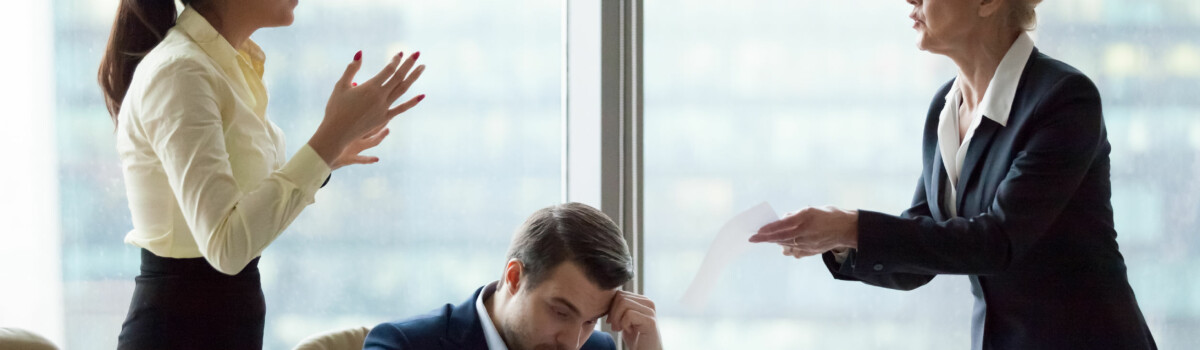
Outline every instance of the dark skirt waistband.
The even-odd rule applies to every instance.
[[[187,276],[197,278],[215,278],[222,279],[248,277],[257,277],[259,273],[258,268],[259,258],[252,259],[237,275],[228,275],[218,271],[204,258],[171,258],[161,257],[145,249],[141,249],[141,271],[143,275],[176,276]]]

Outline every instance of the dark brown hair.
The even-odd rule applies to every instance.
[[[99,67],[98,80],[104,94],[106,105],[115,126],[122,101],[126,94],[137,66],[146,54],[161,42],[169,29],[175,25],[177,14],[175,0],[121,0],[119,4],[107,46]],[[184,5],[189,4],[197,0],[180,0]]]
[[[603,289],[615,289],[633,278],[632,258],[618,226],[608,217],[597,209],[578,203],[567,203],[541,209],[531,215],[515,234],[507,255],[508,259],[516,259],[523,264],[523,288],[534,288],[548,277],[548,273],[563,262],[570,261],[576,263],[585,273],[588,279]]]

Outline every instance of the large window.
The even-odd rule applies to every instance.
[[[765,199],[782,213],[812,204],[868,209],[897,214],[908,207],[920,172],[920,141],[927,108],[937,89],[957,73],[949,59],[918,51],[908,15],[912,7],[901,0],[867,4],[831,1],[645,1],[645,292],[660,301],[665,341],[675,348],[744,349],[968,349],[972,300],[966,276],[940,276],[916,291],[902,292],[834,280],[818,257],[796,260],[781,255],[777,246],[761,246],[728,268],[706,307],[695,310],[677,304],[723,221]],[[1194,330],[1200,327],[1200,276],[1190,271],[1200,264],[1200,107],[1195,90],[1200,84],[1200,6],[1193,1],[1084,1],[1047,1],[1039,8],[1040,26],[1034,35],[1042,52],[1073,65],[1091,77],[1100,88],[1113,154],[1113,200],[1120,243],[1134,291],[1161,348],[1186,348],[1200,343]]]
[[[476,288],[497,278],[512,231],[533,210],[571,198],[572,184],[602,182],[592,172],[564,182],[571,164],[588,163],[609,171],[614,159],[642,166],[640,216],[641,229],[643,293],[657,302],[665,345],[672,349],[967,349],[972,299],[965,276],[941,276],[915,291],[903,292],[832,280],[819,258],[790,259],[771,245],[758,246],[725,270],[707,305],[693,309],[678,302],[721,225],[735,213],[767,200],[781,213],[813,204],[898,213],[908,206],[920,169],[921,126],[934,91],[957,73],[948,59],[916,50],[905,1],[863,2],[775,0],[588,0],[426,1],[302,0],[292,27],[262,30],[253,37],[267,52],[268,116],[287,133],[289,155],[305,143],[320,121],[331,86],[355,51],[365,51],[364,77],[377,70],[392,53],[419,51],[428,69],[412,90],[430,97],[392,123],[392,136],[369,154],[381,156],[381,163],[337,170],[328,186],[264,254],[261,265],[268,308],[265,348],[289,349],[308,335],[341,327],[366,326],[426,312],[442,304],[463,302]],[[34,329],[68,349],[113,349],[130,300],[140,252],[121,240],[132,227],[113,132],[94,77],[119,0],[24,1],[0,15],[1,46],[21,48],[0,58],[5,85],[0,101],[6,108],[0,146],[5,153],[0,187],[0,325]],[[1165,349],[1200,347],[1200,213],[1200,5],[1196,0],[1071,0],[1044,2],[1035,39],[1042,52],[1079,68],[1100,87],[1112,150],[1113,199],[1119,240],[1138,301],[1159,345]],[[642,5],[637,27],[606,14],[592,33],[568,35],[572,19],[613,3]],[[641,109],[638,140],[607,138],[634,105]],[[642,31],[639,51],[612,37],[614,22]],[[633,187],[624,179],[589,188],[605,198]],[[610,74],[632,62],[643,64],[633,82]],[[571,146],[575,131],[604,152]],[[627,145],[643,146],[640,164],[619,158],[629,154]],[[572,113],[596,118],[571,125]],[[565,61],[597,65],[564,67]]]
[[[272,95],[268,115],[286,132],[289,155],[305,143],[321,120],[329,91],[355,52],[363,49],[365,62],[360,79],[367,79],[396,52],[419,50],[428,70],[411,91],[429,94],[420,106],[392,121],[392,135],[369,154],[381,156],[377,165],[347,167],[334,173],[330,184],[318,193],[315,201],[265,252],[260,265],[268,307],[265,346],[269,349],[289,349],[304,337],[333,328],[368,325],[424,313],[446,303],[464,301],[478,287],[497,278],[512,231],[534,210],[561,201],[561,3],[553,0],[530,0],[495,2],[307,0],[297,7],[295,24],[288,28],[260,30],[253,38],[267,53],[266,83]],[[55,54],[58,150],[59,168],[66,348],[75,349],[112,348],[126,312],[139,262],[137,249],[121,242],[131,226],[112,130],[94,76],[116,8],[116,1],[66,0],[54,5]]]

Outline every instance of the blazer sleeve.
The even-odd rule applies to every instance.
[[[414,349],[402,330],[394,324],[390,323],[383,323],[373,328],[368,334],[364,342],[363,350],[391,350]]]
[[[855,265],[841,271],[862,280],[879,279],[879,275],[910,274],[962,274],[987,275],[1003,272],[1030,250],[1048,230],[1060,215],[1066,215],[1064,209],[1087,174],[1103,143],[1104,133],[1099,93],[1093,83],[1085,76],[1076,74],[1058,81],[1032,113],[1035,119],[1029,120],[1029,134],[996,191],[995,198],[985,213],[973,217],[959,218],[939,222],[928,216],[899,217],[868,211],[859,211],[859,242]]]
[[[934,274],[896,272],[892,273],[880,273],[856,275],[855,273],[857,262],[857,250],[851,250],[843,263],[838,263],[832,252],[827,252],[822,255],[823,261],[835,279],[851,281],[860,281],[870,285],[893,289],[906,290],[911,290],[926,284],[934,278]],[[912,202],[912,206],[901,214],[901,218],[914,218],[921,217],[932,218],[924,185],[923,175],[918,181],[915,193]]]

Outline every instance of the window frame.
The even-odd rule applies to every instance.
[[[642,236],[643,195],[643,112],[642,73],[643,9],[641,0],[577,0],[564,2],[563,12],[563,132],[563,201],[584,203],[596,207],[615,221],[622,230],[634,259],[636,277],[622,288],[637,293],[643,293],[644,255]],[[617,334],[606,324],[602,328],[616,338]]]

